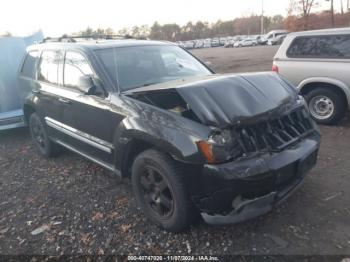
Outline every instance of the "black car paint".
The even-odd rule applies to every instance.
[[[26,117],[34,109],[44,121],[49,111],[53,118],[84,133],[100,139],[112,145],[111,154],[105,152],[47,126],[51,138],[56,141],[61,140],[85,154],[101,161],[122,176],[127,176],[130,167],[126,166],[133,148],[141,142],[159,149],[169,154],[177,161],[193,167],[194,175],[193,182],[190,186],[192,199],[209,223],[223,223],[238,221],[236,216],[249,217],[239,214],[232,214],[232,202],[240,191],[235,191],[242,183],[247,184],[248,191],[260,187],[256,182],[267,177],[275,181],[278,172],[291,163],[296,166],[303,162],[302,160],[312,153],[316,154],[319,146],[320,136],[316,126],[310,136],[294,144],[289,148],[280,152],[259,152],[219,165],[208,165],[198,147],[196,141],[207,140],[214,131],[268,120],[294,109],[304,107],[302,101],[290,85],[274,74],[216,75],[186,79],[140,88],[123,93],[119,93],[97,59],[89,48],[77,48],[72,45],[59,45],[52,45],[54,49],[70,50],[82,53],[88,58],[98,78],[102,81],[104,90],[101,96],[83,94],[77,90],[70,90],[62,86],[54,86],[34,80],[23,79],[20,81],[29,81],[34,91],[27,97],[24,108]],[[133,95],[171,89],[175,89],[181,95],[198,117],[199,121],[195,121],[158,107],[138,100]],[[295,179],[288,185],[294,185],[296,180],[301,180],[306,174],[298,175],[302,171],[292,168]],[[286,189],[272,186],[265,195],[276,194]],[[252,213],[251,217],[264,213],[260,210]],[[215,219],[215,216],[225,216],[225,221]],[[279,163],[280,167],[276,167],[271,163]],[[277,202],[278,198],[274,197],[272,202]],[[265,206],[263,212],[270,210]],[[287,151],[291,157],[286,157]]]
[[[201,186],[201,196],[195,196],[194,201],[203,213],[203,217],[207,223],[216,224],[224,224],[238,222],[264,214],[285,200],[302,182],[310,169],[315,165],[319,146],[319,135],[315,134],[310,136],[296,145],[281,152],[268,154],[262,153],[234,162],[217,165],[204,165],[202,173],[203,178]]]
[[[213,126],[223,128],[238,124],[244,124],[271,118],[275,112],[279,114],[286,111],[296,105],[298,98],[295,88],[274,73],[255,73],[251,74],[229,75],[216,75],[201,77],[196,77],[185,80],[178,80],[171,82],[135,89],[130,92],[135,93],[157,91],[164,89],[176,88],[177,91],[191,107],[200,121],[205,125]]]

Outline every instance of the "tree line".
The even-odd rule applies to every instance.
[[[333,27],[341,27],[350,26],[350,0],[346,0],[346,6],[344,6],[343,0],[340,0],[341,5],[341,9],[339,13],[334,13],[334,0],[290,0],[287,17],[283,17],[282,15],[268,16],[261,17],[253,14],[247,17],[242,17],[226,21],[219,20],[215,23],[211,23],[203,21],[199,21],[195,23],[189,22],[182,26],[175,23],[162,25],[156,22],[150,27],[148,25],[136,26],[119,30],[117,34],[124,35],[128,35],[139,38],[148,38],[158,40],[179,41],[239,35],[252,35],[264,33],[276,29],[285,29],[291,32],[296,31],[315,29],[321,29]],[[88,27],[86,30],[78,33],[83,35],[96,34],[106,34],[113,33],[113,29],[98,29],[95,31]],[[324,1],[330,2],[330,9],[316,13],[312,12],[314,8],[319,6]],[[261,32],[261,22],[263,21],[264,32]]]
[[[260,34],[261,20],[261,16],[256,15],[252,15],[248,17],[237,18],[233,20],[225,21],[218,20],[217,22],[211,23],[204,21],[199,21],[195,23],[189,22],[182,26],[175,23],[161,25],[160,23],[156,22],[151,26],[146,25],[138,26],[134,26],[130,28],[124,28],[116,32],[114,32],[111,28],[94,30],[88,27],[88,28],[76,34],[84,36],[89,35],[93,36],[102,35],[109,35],[113,34],[118,35],[128,35],[137,38],[148,38],[157,40],[180,41],[209,38],[221,36],[248,35]],[[283,28],[285,19],[280,15],[269,17],[264,17],[264,23],[266,31]]]
[[[102,29],[104,28],[93,29],[89,27],[73,35],[81,36],[122,35],[137,38],[148,38],[157,40],[180,41],[239,35],[252,35],[261,34],[261,22],[263,19],[264,27],[264,33],[276,29],[285,29],[291,32],[296,31],[350,26],[350,0],[346,0],[346,4],[341,0],[341,11],[335,14],[333,6],[334,0],[290,0],[287,17],[283,17],[282,15],[266,16],[262,19],[260,15],[253,14],[249,16],[237,18],[226,21],[218,20],[217,22],[211,23],[205,21],[189,22],[181,26],[175,23],[163,24],[156,22],[151,26],[146,25],[136,26],[115,31],[111,28]],[[322,1],[326,1],[330,3],[330,8],[321,12],[313,12],[314,9],[322,3]],[[11,32],[7,32],[5,36],[11,36]]]
[[[254,35],[261,34],[261,16],[255,15],[250,15],[252,16],[237,18],[233,20],[225,21],[220,20],[214,23],[199,21],[195,23],[189,22],[182,26],[175,23],[161,25],[160,23],[156,22],[151,26],[145,25],[126,28],[115,32],[112,28],[92,30],[91,27],[77,33],[77,35],[88,35],[92,36],[97,35],[124,35],[137,38],[148,38],[156,40],[181,41],[219,37],[242,35]],[[319,29],[334,27],[341,27],[350,26],[350,12],[336,13],[332,16],[329,10],[317,13],[303,13],[297,14],[290,12],[288,16],[277,15],[270,17],[264,16],[264,33],[277,29],[285,29],[291,32],[297,31]],[[334,18],[334,24],[331,23]]]

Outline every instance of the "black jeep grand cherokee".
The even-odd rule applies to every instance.
[[[44,43],[29,47],[19,77],[20,84],[31,92],[25,101],[24,110],[33,140],[41,154],[48,157],[55,153],[58,145],[65,147],[93,161],[123,177],[131,177],[134,192],[138,203],[149,219],[168,230],[178,232],[189,226],[200,213],[206,223],[215,224],[233,223],[255,217],[268,211],[287,197],[301,183],[309,169],[315,165],[320,141],[320,133],[310,117],[302,97],[298,96],[296,89],[274,73],[260,73],[236,75],[217,75],[189,53],[177,46],[161,42],[133,40],[115,40],[102,42]]]

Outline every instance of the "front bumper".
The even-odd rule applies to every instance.
[[[0,113],[0,130],[4,130],[14,128],[26,126],[25,125],[23,110],[15,110],[13,111],[12,111]]]
[[[200,191],[199,195],[193,197],[193,201],[201,211],[202,216],[205,221],[210,224],[228,224],[235,223],[250,219],[269,212],[272,208],[286,199],[301,183],[310,169],[316,164],[317,156],[320,143],[320,136],[316,133],[314,136],[307,138],[296,145],[281,152],[269,154],[260,154],[246,159],[242,159],[237,161],[220,165],[205,165],[202,174],[202,178],[199,185]]]

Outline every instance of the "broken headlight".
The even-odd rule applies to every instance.
[[[237,139],[232,131],[228,130],[223,130],[225,131],[216,132],[211,135],[208,140],[202,140],[197,142],[198,147],[208,163],[215,164],[227,162],[237,158],[243,155],[243,153]]]

